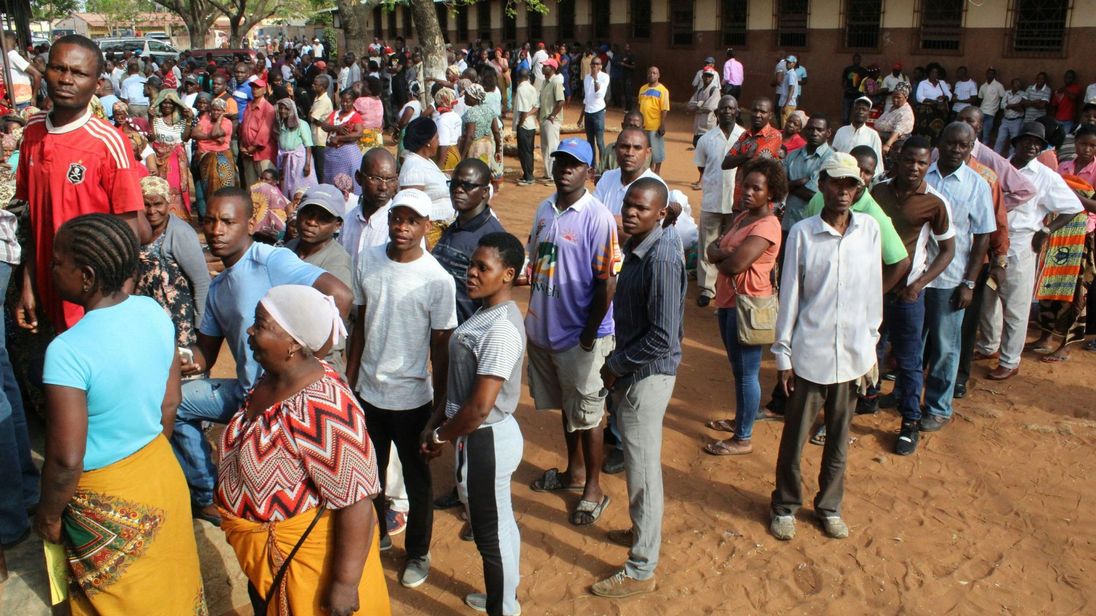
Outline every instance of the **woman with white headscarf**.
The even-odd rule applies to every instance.
[[[470,82],[464,90],[464,98],[467,108],[462,117],[462,133],[458,146],[461,160],[469,158],[477,158],[488,164],[492,173],[492,183],[497,191],[504,171],[503,164],[502,126],[499,116],[491,106],[485,103],[487,91],[479,84]]]
[[[215,498],[223,520],[222,527],[249,581],[253,606],[266,604],[280,606],[278,610],[255,612],[302,615],[322,614],[390,614],[389,600],[380,558],[376,519],[372,499],[381,491],[375,456],[365,424],[364,413],[351,389],[333,368],[319,359],[331,346],[345,338],[346,330],[333,299],[309,286],[285,285],[272,288],[257,305],[248,343],[263,372],[222,435],[222,452]]]
[[[283,98],[277,102],[276,111],[278,139],[278,151],[277,166],[282,171],[281,189],[284,194],[293,195],[298,188],[308,188],[317,184],[312,157],[313,140],[310,128],[300,121],[295,102],[290,98]]]

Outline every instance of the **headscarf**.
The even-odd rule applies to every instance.
[[[901,82],[894,87],[893,93],[902,93],[909,97],[911,89],[910,85],[904,82]]]
[[[158,176],[150,175],[141,179],[139,183],[143,196],[158,196],[163,197],[166,201],[170,201],[171,195],[171,189],[167,180]]]
[[[14,151],[19,149],[19,137],[11,133],[3,135],[2,139],[0,139],[0,147],[6,150],[10,150]]]
[[[437,133],[437,126],[431,118],[421,116],[413,120],[406,126],[403,139],[404,147],[407,150],[416,152],[426,145]]]
[[[170,119],[165,118],[165,120],[173,124],[179,121],[182,117],[182,112],[184,104],[178,95],[177,91],[173,89],[163,89],[157,94],[154,104],[154,108],[159,112],[161,104],[165,102],[172,102],[175,106],[175,111]]]
[[[470,83],[464,90],[464,94],[471,97],[472,99],[482,103],[486,97],[486,92],[482,85],[475,83]]]
[[[337,345],[346,337],[347,333],[338,309],[333,298],[309,286],[301,285],[280,285],[270,289],[259,302],[279,326],[297,342],[315,354],[331,341],[333,345]]]
[[[216,109],[222,111],[226,111],[226,103],[225,99],[219,98],[213,98],[210,104],[212,109]]]
[[[353,191],[353,180],[347,173],[338,173],[333,179],[333,183],[345,196]]]
[[[435,106],[440,113],[451,111],[456,101],[456,93],[450,88],[443,87],[436,92],[434,96]]]
[[[802,110],[797,110],[789,115],[789,117],[793,116],[797,117],[800,122],[800,126],[805,128],[809,120],[809,118],[806,113]]]
[[[296,131],[299,125],[299,118],[297,114],[297,108],[293,99],[287,97],[279,100],[276,105],[278,109],[283,107],[287,108],[290,112],[289,118],[283,122],[280,114],[277,115],[277,121],[282,130]]]

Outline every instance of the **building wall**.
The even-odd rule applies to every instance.
[[[920,0],[883,0],[879,49],[853,50],[844,48],[844,0],[811,0],[807,48],[783,50],[776,48],[774,0],[749,0],[746,45],[736,48],[736,56],[747,67],[743,98],[771,95],[771,73],[782,52],[795,54],[810,73],[800,105],[808,111],[819,111],[832,115],[840,112],[840,74],[855,52],[861,54],[864,65],[877,64],[886,71],[893,62],[901,62],[907,70],[936,60],[950,72],[962,64],[979,80],[988,66],[996,67],[1003,82],[1017,76],[1029,83],[1040,69],[1050,73],[1052,86],[1059,85],[1067,67],[1077,70],[1080,83],[1096,82],[1096,68],[1084,59],[1096,57],[1096,0],[1072,0],[1065,52],[1051,57],[1036,57],[1013,54],[1008,49],[1011,0],[986,0],[980,3],[966,2],[963,38],[959,52],[926,52],[918,49]],[[647,65],[658,64],[673,101],[686,101],[691,94],[691,79],[709,54],[720,63],[726,58],[720,35],[720,0],[694,0],[694,44],[686,47],[671,47],[669,17],[672,4],[690,0],[652,0],[651,38],[637,41],[632,35],[630,0],[575,0],[575,39],[584,43],[593,40],[593,3],[610,2],[611,42],[620,45],[630,43],[638,60],[637,79],[641,79]],[[502,38],[505,0],[483,0],[460,10],[469,10],[469,36],[476,38],[476,12],[488,2],[492,7],[492,36],[497,45]],[[559,29],[555,2],[549,2],[550,12],[542,18],[544,42],[557,41]],[[526,41],[527,14],[523,4],[517,5],[517,39]],[[448,38],[457,48],[469,42],[456,40],[456,19],[450,16]],[[403,14],[399,11],[398,22],[402,24]],[[398,33],[384,33],[391,39]]]

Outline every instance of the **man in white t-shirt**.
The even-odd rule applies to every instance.
[[[883,160],[881,139],[877,131],[866,125],[874,102],[868,97],[864,96],[854,100],[850,113],[850,124],[839,128],[834,135],[832,142],[832,147],[834,151],[849,153],[856,147],[860,145],[866,145],[872,148],[876,154],[876,160]],[[878,166],[879,171],[882,172],[882,167]]]
[[[997,125],[1002,107],[1002,101],[1006,92],[1005,87],[996,79],[997,73],[995,69],[991,67],[986,70],[986,81],[979,87],[978,94],[979,106],[984,119],[980,139],[983,144],[993,147],[992,134]]]
[[[315,59],[326,59],[325,50],[324,46],[318,38],[313,38],[312,52]]]
[[[795,69],[797,61],[796,56],[788,56],[783,74],[783,81],[778,105],[781,109],[780,122],[780,126],[783,126],[789,116],[795,112],[800,94],[799,75]]]
[[[952,111],[956,114],[968,106],[976,102],[978,91],[978,87],[975,81],[969,77],[968,70],[966,66],[959,66],[956,71],[956,79],[953,90],[952,99]]]
[[[380,476],[385,478],[391,445],[395,445],[401,459],[410,504],[405,543],[407,559],[399,581],[407,588],[419,587],[426,580],[430,566],[429,550],[433,516],[431,476],[428,463],[419,453],[420,438],[436,405],[445,403],[449,336],[457,324],[454,280],[421,245],[430,223],[431,199],[422,191],[406,188],[393,197],[389,217],[389,244],[361,251],[353,278],[354,301],[358,314],[348,350],[347,381],[362,402],[368,431],[375,447]],[[375,499],[379,519],[384,519],[386,504],[384,499]],[[382,537],[388,532],[381,526]]]
[[[8,50],[8,62],[12,80],[11,94],[17,110],[21,110],[31,105],[34,101],[34,94],[38,89],[38,83],[42,76],[17,50],[18,46],[15,35],[9,32],[5,34]]]
[[[607,207],[617,222],[619,241],[623,243],[629,236],[622,231],[621,214],[624,197],[632,183],[643,177],[650,177],[665,183],[663,179],[644,165],[651,154],[651,147],[646,132],[640,129],[628,128],[621,131],[614,146],[618,167],[604,172],[599,179],[594,190],[594,197]]]
[[[522,175],[516,183],[522,186],[532,185],[535,181],[534,172],[534,150],[536,130],[538,123],[537,118],[539,107],[539,98],[537,90],[530,81],[530,73],[523,69],[517,71],[516,80],[517,85],[514,98],[514,123],[517,136],[518,156],[522,171]]]
[[[602,62],[598,56],[594,56],[590,62],[590,73],[585,77],[583,87],[584,113],[580,120],[585,126],[587,140],[595,151],[595,160],[599,160],[605,149],[604,138],[604,128],[606,104],[605,97],[610,85],[610,77],[603,69]]]
[[[729,223],[732,217],[736,169],[722,170],[722,163],[731,148],[746,130],[736,123],[740,107],[734,96],[724,95],[720,99],[716,112],[718,125],[703,135],[697,143],[694,159],[695,164],[701,172],[702,195],[699,234],[697,276],[699,292],[696,302],[701,307],[707,306],[715,295],[715,283],[718,273],[715,265],[706,260],[706,247],[720,237],[724,225]]]
[[[542,42],[538,42],[536,51],[531,58],[532,65],[531,69],[531,73],[533,77],[533,85],[539,91],[545,80],[542,71],[542,66],[550,57],[548,53],[545,49],[545,44]]]

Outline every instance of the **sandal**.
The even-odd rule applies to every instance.
[[[1064,354],[1060,351],[1056,351],[1040,358],[1041,363],[1059,363],[1066,362],[1069,358],[1069,354]]]
[[[535,480],[530,484],[530,488],[534,491],[539,492],[560,492],[558,491],[581,493],[585,487],[581,485],[565,485],[562,480],[563,475],[558,468],[553,468],[546,471],[540,479]]]
[[[710,420],[704,424],[706,428],[713,430],[733,433],[735,429],[735,419],[722,419]]]
[[[600,503],[581,499],[570,517],[570,522],[574,525],[579,526],[592,525],[598,520],[605,509],[611,501],[609,495],[604,495]]]
[[[747,454],[752,452],[752,447],[748,441],[737,441],[733,438],[730,439],[713,441],[707,444],[702,448],[704,452],[714,456],[741,455]]]
[[[826,436],[826,427],[823,425],[821,425],[810,439],[810,443],[814,445],[821,446],[825,446]]]
[[[702,186],[700,182],[695,182],[689,186],[693,190],[702,190]]]
[[[776,413],[766,408],[760,410],[754,422],[767,421],[778,421],[783,422],[786,417],[782,414]]]

